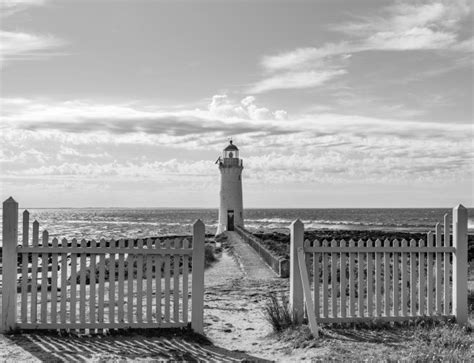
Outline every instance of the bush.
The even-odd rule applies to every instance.
[[[205,268],[206,268],[210,267],[213,263],[217,261],[217,259],[214,253],[214,247],[213,247],[210,245],[206,245],[205,248],[204,253],[205,251],[204,257],[205,255]]]
[[[280,332],[288,328],[297,326],[296,320],[290,308],[288,299],[285,295],[281,294],[281,299],[278,299],[275,293],[271,293],[264,307],[264,313],[266,320],[270,323],[272,327],[275,332]]]

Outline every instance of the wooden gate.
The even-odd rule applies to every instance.
[[[434,317],[455,317],[460,324],[467,323],[467,209],[460,205],[453,209],[452,238],[450,231],[451,225],[446,214],[444,218],[444,227],[438,222],[434,232],[428,232],[425,240],[361,240],[303,241],[304,225],[298,220],[291,225],[290,298],[295,315],[302,321],[305,301],[309,321],[324,323],[339,323],[376,320],[387,321],[401,321],[425,316]]]
[[[3,203],[3,276],[1,330],[5,332],[14,329],[87,329],[94,330],[111,329],[183,327],[188,325],[190,307],[192,330],[203,333],[204,257],[205,225],[199,220],[194,223],[192,241],[185,239],[167,239],[163,241],[156,239],[130,239],[90,241],[82,240],[50,239],[47,231],[40,232],[38,221],[33,221],[30,235],[29,212],[23,212],[22,244],[18,245],[18,203],[10,198]]]

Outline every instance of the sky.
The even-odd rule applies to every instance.
[[[24,207],[188,207],[217,208],[219,201],[219,170],[214,163],[231,137],[240,150],[244,165],[243,178],[244,208],[403,207],[452,207],[460,203],[470,207],[474,205],[473,86],[473,12],[470,0],[436,1],[327,0],[313,1],[224,1],[1,0],[0,13],[0,140],[0,198],[12,196]]]

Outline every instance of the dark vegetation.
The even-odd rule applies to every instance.
[[[278,333],[283,331],[291,327],[295,327],[298,325],[292,313],[287,296],[283,294],[281,294],[279,299],[275,293],[271,293],[268,298],[263,308],[265,317],[272,327],[273,331]]]
[[[413,239],[418,240],[422,239],[426,240],[426,234],[422,233],[417,233],[381,231],[369,230],[370,231],[348,230],[315,230],[313,231],[305,231],[304,238],[312,241],[317,240],[322,241],[325,239],[329,241],[333,239],[338,241],[344,239],[346,242],[352,239],[356,241],[360,239],[364,240],[371,239],[374,241],[377,239],[383,240],[387,239],[392,240],[397,239],[400,241],[403,239],[409,240]],[[269,232],[265,233],[254,233],[254,235],[262,241],[262,244],[276,256],[280,257],[289,258],[290,235],[279,232]],[[474,235],[468,235],[468,257],[469,261],[474,260]]]

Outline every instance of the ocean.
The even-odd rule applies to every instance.
[[[141,238],[168,235],[180,235],[191,234],[192,224],[198,217],[206,224],[206,233],[215,233],[217,227],[218,209],[186,209],[140,208],[136,209],[122,208],[83,208],[38,209],[29,209],[31,223],[36,219],[40,222],[40,231],[47,229],[51,237],[68,238],[104,239],[115,238]],[[305,224],[305,228],[312,229],[376,230],[419,232],[426,232],[434,227],[437,222],[442,222],[445,213],[451,214],[451,210],[439,208],[395,209],[359,209],[355,208],[343,209],[244,209],[245,227],[252,231],[287,231],[292,221],[298,218]],[[468,228],[470,233],[474,233],[474,208],[469,208]],[[21,227],[19,233],[21,238]]]

